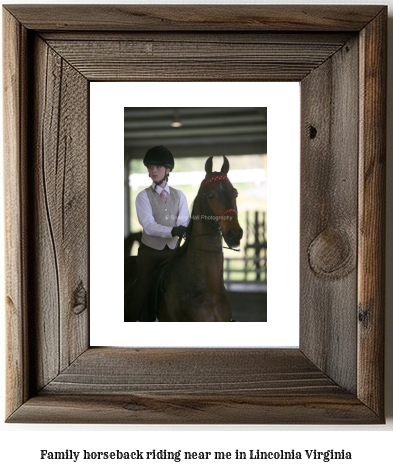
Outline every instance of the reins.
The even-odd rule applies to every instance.
[[[176,248],[180,245],[181,239],[184,239],[185,243],[191,247],[195,249],[200,250],[205,252],[221,254],[223,252],[214,250],[206,249],[194,246],[188,241],[192,239],[191,238],[203,236],[207,235],[211,235],[215,232],[209,232],[211,233],[198,234],[194,236],[187,237],[187,238],[183,236],[179,239]],[[228,249],[235,251],[240,252],[240,250],[225,246],[222,247]],[[217,232],[222,232],[219,230],[217,230]],[[222,239],[222,234],[221,237]]]

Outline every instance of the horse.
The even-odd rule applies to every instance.
[[[205,164],[206,175],[201,184],[193,205],[190,222],[187,228],[183,245],[178,247],[174,255],[167,264],[161,290],[157,293],[156,314],[160,322],[230,322],[232,318],[231,306],[223,280],[223,250],[222,237],[229,248],[238,247],[244,232],[238,222],[236,199],[239,194],[228,179],[229,163],[228,159],[224,156],[224,162],[220,172],[212,172],[213,157],[208,158]]]

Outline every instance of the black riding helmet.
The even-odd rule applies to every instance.
[[[170,169],[172,171],[174,168],[174,159],[172,153],[168,149],[163,146],[157,146],[152,148],[147,151],[143,160],[143,164],[147,167],[147,166],[152,165],[163,166]]]

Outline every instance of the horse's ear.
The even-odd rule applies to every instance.
[[[208,158],[205,164],[205,168],[206,174],[208,174],[212,173],[212,166],[213,158],[212,156]]]
[[[224,162],[221,169],[221,173],[226,174],[228,173],[230,165],[229,167],[229,160],[224,156],[223,155],[224,161]]]

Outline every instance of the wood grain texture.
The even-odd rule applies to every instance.
[[[214,423],[280,423],[284,418],[294,423],[376,423],[377,417],[360,403],[357,398],[341,388],[319,370],[298,350],[159,349],[126,349],[92,348],[83,355],[64,371],[39,394],[22,407],[9,421],[15,422],[64,423]]]
[[[358,374],[359,398],[377,413],[383,413],[384,343],[385,265],[385,217],[386,187],[385,183],[386,171],[386,81],[379,78],[386,78],[386,66],[387,42],[385,25],[387,20],[387,11],[385,10],[366,28],[362,31],[360,38],[361,57],[360,72],[360,131],[359,196],[358,291]]]
[[[320,44],[341,46],[351,38],[359,34],[356,32],[322,32],[318,31],[312,32],[286,32],[284,36],[281,32],[264,32],[224,31],[220,32],[212,31],[134,31],[94,31],[94,42],[112,41],[117,42],[154,42],[163,43],[176,42],[195,43],[203,45],[207,43],[220,43],[241,44],[245,43],[254,44]],[[48,43],[62,41],[72,41],[76,43],[78,41],[92,41],[93,37],[91,31],[62,30],[40,31],[39,36]]]
[[[325,36],[325,43],[318,37],[313,41],[314,35],[304,38],[299,38],[296,43],[268,42],[265,36],[260,35],[261,41],[249,42],[247,36],[228,38],[227,43],[217,35],[211,37],[209,42],[197,43],[193,34],[183,35],[181,41],[145,40],[112,41],[109,35],[106,41],[85,41],[49,40],[49,44],[55,50],[69,63],[89,80],[126,81],[134,80],[139,81],[194,81],[196,76],[205,81],[238,81],[247,76],[249,81],[273,81],[286,80],[290,76],[292,80],[299,81],[320,65],[326,58],[331,56],[342,46],[342,42],[331,42]]]
[[[31,178],[32,182],[31,196],[34,201],[32,247],[34,251],[34,310],[36,315],[34,327],[37,359],[34,376],[37,390],[41,388],[56,376],[60,370],[67,366],[88,347],[88,316],[87,305],[88,273],[88,158],[88,89],[86,80],[71,67],[43,41],[36,37],[34,44],[34,66],[35,86],[32,101],[32,117],[35,127],[32,138]]]
[[[348,395],[336,396],[329,392],[319,396],[314,396],[312,400],[308,397],[286,398],[238,395],[232,397],[224,396],[184,396],[179,395],[167,396],[141,396],[93,395],[89,396],[71,395],[49,395],[33,397],[24,406],[7,421],[15,423],[64,423],[119,424],[240,424],[280,424],[284,423],[299,424],[371,424],[380,423],[379,419],[354,397]]]
[[[168,423],[383,423],[383,268],[384,132],[386,7],[300,7],[230,6],[192,7],[84,6],[14,6],[5,9],[5,134],[7,205],[7,417],[9,422]],[[181,80],[235,80],[240,81],[277,79],[290,81],[302,79],[302,198],[300,350],[177,350],[89,348],[88,335],[88,198],[88,92],[89,80],[171,80],[175,68]]]
[[[6,411],[11,413],[27,400],[30,394],[28,353],[29,347],[27,314],[28,316],[27,273],[28,252],[27,245],[28,234],[27,217],[27,210],[25,206],[28,175],[24,158],[26,151],[27,121],[26,122],[27,98],[25,85],[27,78],[27,31],[7,12],[3,12],[3,34],[4,124],[4,181],[8,184],[5,188],[5,244],[7,249],[5,258],[6,278],[5,296],[6,300],[7,356],[7,378]]]
[[[358,168],[358,50],[356,41],[349,41],[343,48],[306,78],[301,84],[302,109],[301,210],[301,288],[301,315],[300,348],[319,368],[352,393],[356,394],[356,329],[357,274],[356,270],[357,248],[357,190]],[[325,91],[324,96],[314,91]]]
[[[221,349],[124,349],[102,348],[91,348],[66,369],[40,393],[45,394],[57,393],[62,394],[78,393],[84,395],[95,393],[125,395],[131,393],[151,393],[170,394],[174,392],[184,394],[191,393],[208,395],[246,393],[262,393],[266,395],[277,396],[283,387],[292,395],[311,395],[315,388],[343,391],[321,372],[316,369],[298,350],[251,350],[237,349],[233,350]],[[113,373],[113,367],[119,368]],[[86,377],[88,367],[90,371]]]
[[[98,30],[114,31],[128,30],[135,31],[185,31],[189,30],[206,31],[320,31],[359,31],[381,11],[381,6],[355,6],[315,5],[267,5],[262,7],[257,5],[205,5],[201,6],[189,5],[178,5],[174,8],[167,5],[101,5],[95,8],[85,5],[51,5],[51,9],[43,5],[6,5],[5,7],[21,21],[26,27],[38,31],[53,30],[100,31]]]

